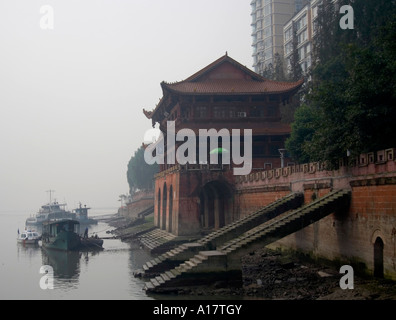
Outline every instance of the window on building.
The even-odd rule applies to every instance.
[[[316,6],[312,8],[312,17],[315,18],[318,14],[318,7]]]
[[[253,157],[264,157],[265,155],[265,147],[261,145],[253,145],[252,149],[252,153]]]
[[[306,28],[305,30],[301,32],[298,36],[298,44],[300,44],[306,41],[307,39],[308,34],[308,30]]]
[[[296,31],[300,30],[302,26],[301,21],[301,19],[299,19],[295,24]]]
[[[268,47],[272,46],[272,37],[269,37],[265,39],[264,43],[264,47]]]
[[[304,47],[302,47],[298,49],[298,52],[299,60],[301,60],[305,58]]]
[[[270,14],[271,12],[271,5],[269,4],[267,5],[265,5],[264,10],[264,14],[265,16]]]
[[[256,14],[256,18],[257,20],[260,19],[261,15],[262,17],[262,10],[260,9],[258,10],[257,10]]]
[[[301,18],[302,22],[302,27],[307,25],[307,15],[304,15],[302,19]]]
[[[293,44],[291,41],[289,42],[285,45],[285,54],[288,55],[292,52],[293,48]]]
[[[285,31],[285,41],[287,41],[292,38],[293,34],[293,31],[291,27],[289,28]]]
[[[264,32],[264,38],[266,38],[272,35],[272,26],[267,26],[269,27],[265,27]]]
[[[206,118],[207,116],[207,107],[203,106],[198,106],[196,109],[198,119],[199,118]]]
[[[264,55],[264,59],[272,59],[273,55],[272,50],[272,48],[268,48],[270,49],[265,50]]]
[[[272,18],[270,14],[269,16],[265,17],[264,22],[264,27],[266,27],[272,25]]]
[[[225,118],[229,115],[228,108],[224,107],[214,107],[213,112],[214,119],[215,118]]]
[[[269,149],[271,157],[272,156],[278,156],[280,155],[279,150],[282,147],[281,144],[272,144]]]
[[[269,106],[267,109],[267,115],[268,117],[272,117],[276,116],[276,108],[273,106]],[[278,98],[274,96],[273,99],[277,99]],[[271,98],[270,100],[272,100]]]
[[[262,29],[262,20],[258,20],[256,24],[256,29],[258,30]]]
[[[301,62],[303,63],[300,63],[301,69],[304,74],[306,71],[305,66],[305,62]]]

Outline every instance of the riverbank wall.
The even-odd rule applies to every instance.
[[[352,265],[364,272],[396,280],[396,164],[395,159],[396,149],[389,149],[371,153],[363,154],[354,159],[341,159],[337,170],[327,170],[322,163],[312,163],[252,173],[246,176],[236,177],[235,207],[239,210],[238,215],[242,217],[247,215],[290,192],[303,192],[305,205],[335,189],[351,189],[351,204],[347,213],[340,214],[334,213],[311,225],[270,245],[271,248],[279,248],[290,249],[302,252],[314,258],[322,258]]]

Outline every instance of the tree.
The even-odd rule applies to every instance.
[[[278,81],[286,81],[286,78],[284,68],[284,58],[279,53],[275,53],[274,58],[274,71],[273,78],[271,79]]]
[[[299,58],[298,47],[297,49],[298,42],[296,29],[293,25],[292,51],[292,53],[290,59],[290,67],[288,76],[291,81],[297,81],[301,79],[302,79],[303,75],[302,69],[300,64],[299,62]]]
[[[293,132],[286,144],[297,161],[328,161],[334,164],[349,151],[354,155],[364,152],[393,147],[396,132],[396,107],[396,65],[395,61],[396,53],[394,40],[396,36],[396,0],[355,0],[352,4],[355,10],[355,30],[342,30],[338,26],[338,15],[331,16],[336,14],[330,0],[323,0],[323,7],[319,12],[317,30],[314,47],[315,57],[315,64],[312,74],[311,92],[306,96],[306,105],[293,124]]]
[[[131,158],[128,164],[127,176],[127,180],[130,188],[130,194],[133,194],[136,190],[147,189],[152,189],[154,181],[154,176],[159,170],[158,164],[150,165],[147,164],[144,159],[144,153],[145,149],[142,147],[140,147]]]
[[[274,68],[272,63],[267,64],[269,65],[265,65],[265,67],[263,71],[262,72],[262,76],[267,79],[273,79],[274,75]]]
[[[291,126],[292,126],[292,130],[290,138],[286,142],[286,148],[292,157],[302,163],[309,162],[311,158],[309,150],[309,144],[312,140],[312,137],[315,131],[315,127],[314,122],[317,117],[313,109],[306,105],[303,105],[297,109],[294,116],[294,121]]]

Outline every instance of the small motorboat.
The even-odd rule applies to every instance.
[[[25,230],[22,232],[20,234],[18,229],[18,234],[17,241],[18,243],[27,244],[38,244],[38,242],[41,238],[41,237],[36,231],[28,229],[29,230]]]

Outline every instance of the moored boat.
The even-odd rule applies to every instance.
[[[43,223],[42,246],[47,249],[52,249],[57,250],[68,251],[90,249],[95,249],[102,248],[103,243],[103,239],[96,238],[80,237],[80,225],[79,221],[73,220],[67,219],[69,220],[48,221]]]
[[[32,230],[28,229],[30,230],[24,230],[24,231],[20,233],[18,229],[18,234],[17,241],[18,243],[27,244],[37,245],[41,237],[36,231]]]
[[[53,220],[62,219],[76,219],[76,214],[65,209],[66,204],[61,204],[56,201],[50,201],[49,203],[42,206],[41,207],[36,215],[32,217],[26,218],[26,225],[31,226],[36,226],[41,227],[44,222]]]
[[[75,209],[71,212],[74,213],[76,217],[75,219],[77,220],[82,224],[87,224],[85,225],[92,224],[97,224],[97,220],[93,219],[88,217],[88,210],[91,208],[88,208],[85,204],[83,208],[81,204],[82,203],[80,203],[78,208]]]
[[[80,247],[81,243],[79,234],[79,222],[74,220],[61,220],[57,221],[49,221],[43,222],[42,245],[44,248],[51,249],[68,251],[71,250],[76,250]]]
[[[82,250],[87,249],[102,249],[103,241],[104,240],[96,237],[91,237],[89,238],[82,238],[81,241],[81,248]]]

